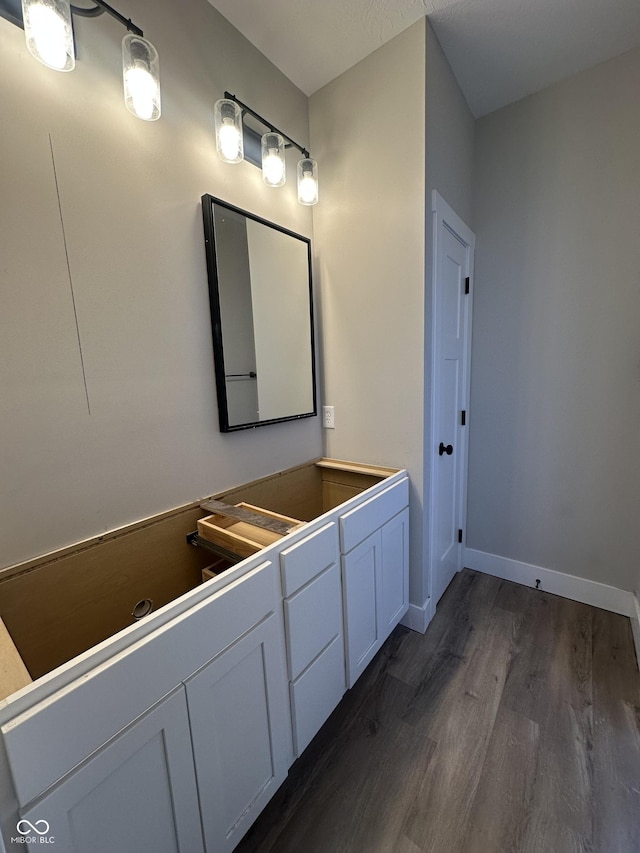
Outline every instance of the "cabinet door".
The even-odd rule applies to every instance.
[[[409,513],[406,509],[382,527],[381,535],[381,568],[378,589],[378,610],[379,634],[382,641],[386,639],[408,609],[408,535]]]
[[[28,850],[41,849],[40,831],[48,824],[47,838],[52,838],[56,849],[71,853],[139,853],[142,849],[158,853],[191,853],[203,849],[185,692],[182,687],[133,723],[85,761],[79,768],[62,779],[50,792],[20,815],[37,830],[24,837],[34,837],[34,843],[25,845]],[[22,823],[21,828],[29,830],[28,823]]]
[[[351,688],[380,647],[377,612],[377,592],[381,555],[381,531],[376,531],[342,558],[343,591],[345,614],[345,635],[347,666],[347,683]]]
[[[286,667],[281,629],[275,613],[224,651],[186,682],[189,711],[206,849],[210,853],[227,853],[234,848],[286,776],[289,756],[292,752],[290,718],[286,688]]]

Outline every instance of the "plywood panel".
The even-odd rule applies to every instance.
[[[328,511],[356,496],[368,488],[378,483],[387,476],[394,472],[390,470],[386,473],[379,469],[363,470],[366,466],[358,466],[354,469],[349,468],[349,463],[336,463],[337,467],[332,467],[329,460],[320,460],[318,464],[322,478],[322,489],[323,511]]]
[[[216,496],[228,503],[248,502],[299,519],[309,521],[376,484],[386,477],[396,473],[397,469],[386,468],[323,458],[273,475]]]
[[[2,619],[0,619],[0,700],[31,683],[31,679],[28,672]]]
[[[322,491],[323,511],[326,512],[339,506],[339,505],[361,493],[362,489],[338,483],[330,482],[322,482]]]
[[[323,457],[317,461],[317,467],[339,471],[362,473],[373,476],[378,480],[397,473],[399,469],[349,461]]]
[[[152,598],[155,608],[165,604],[201,583],[201,570],[211,562],[211,555],[186,544],[185,535],[194,530],[202,511],[197,507],[181,511],[157,521],[42,563],[21,573],[11,574],[5,579],[0,575],[0,613],[32,677],[36,678],[133,623],[132,613],[135,603],[144,598]]]
[[[0,614],[32,678],[41,676],[132,623],[132,612],[137,602],[149,598],[156,609],[195,587],[202,579],[202,571],[211,561],[211,555],[186,544],[186,534],[196,529],[198,519],[206,514],[199,506],[192,504],[31,561],[0,571]],[[215,496],[229,503],[245,502],[296,519],[309,521],[378,482],[393,470],[330,460],[314,460]]]
[[[219,499],[234,504],[243,501],[298,519],[309,521],[322,514],[322,476],[315,463],[311,463],[281,472],[216,496]]]

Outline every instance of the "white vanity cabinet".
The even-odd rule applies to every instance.
[[[347,683],[351,688],[408,608],[408,481],[406,478],[341,517],[342,569],[345,620]]]
[[[295,755],[299,756],[336,706],[345,692],[345,669],[343,631],[343,614],[337,524],[331,522],[282,552],[280,557],[283,588],[288,670]]]
[[[231,850],[284,779],[293,757],[280,588],[277,566],[256,557],[241,576],[91,671],[4,724],[2,731],[20,812],[18,818],[42,828],[45,820],[56,845],[67,853],[137,853],[141,850],[220,853]]]
[[[203,853],[203,846],[186,700],[184,688],[178,688],[92,755],[44,796],[22,813],[23,822],[15,832],[16,837],[24,830],[35,841],[24,846],[29,850],[41,849],[41,837],[52,838],[56,849],[71,853],[139,853],[143,849],[161,853]],[[45,821],[49,828],[42,837]],[[29,823],[37,829],[29,832]]]
[[[0,702],[0,817],[3,845],[10,850],[20,829],[35,827],[35,842],[19,841],[23,849],[40,849],[40,828],[64,853],[139,853],[230,853],[285,778],[293,759],[300,755],[408,609],[408,479],[404,471],[323,458],[218,495],[229,504],[247,503],[276,518],[303,518],[288,533],[203,583]],[[98,549],[107,548],[106,566],[112,546],[97,543],[77,558],[82,570],[90,571]],[[38,572],[56,571],[56,560]]]

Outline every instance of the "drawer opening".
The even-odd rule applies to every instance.
[[[276,542],[289,532],[300,526],[305,522],[244,502],[233,505],[217,501],[203,503],[203,508],[214,506],[219,511],[198,521],[198,533],[200,538],[220,547],[222,551],[228,551],[243,558],[247,557]]]

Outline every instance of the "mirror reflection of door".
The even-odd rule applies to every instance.
[[[311,411],[313,407],[312,387],[309,378],[311,374],[311,346],[308,320],[309,312],[307,245],[256,221],[247,220],[247,241],[249,248],[249,257],[256,361],[259,366],[257,381],[259,420],[268,420],[280,417],[282,412],[297,414]]]

